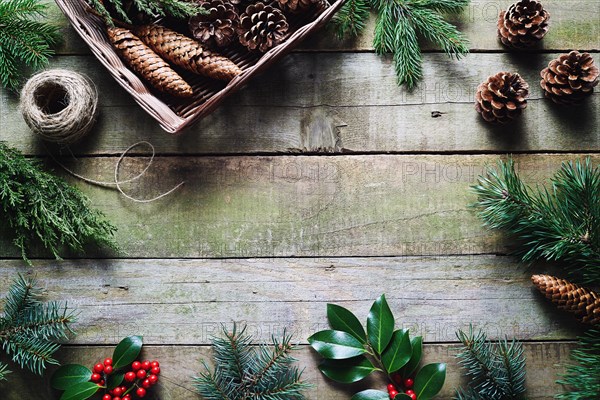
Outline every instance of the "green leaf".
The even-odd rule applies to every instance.
[[[124,378],[125,372],[115,372],[109,376],[107,380],[106,385],[108,389],[113,389],[120,385],[123,382]]]
[[[422,349],[423,345],[421,336],[418,336],[411,339],[412,354],[410,359],[407,363],[402,370],[402,377],[407,378],[411,377],[417,369],[421,360],[422,354]]]
[[[392,373],[397,371],[405,365],[411,358],[412,352],[412,348],[408,330],[398,330],[393,333],[392,339],[389,345],[383,353],[381,360],[388,373]]]
[[[389,400],[389,394],[385,392],[377,390],[369,389],[368,389],[355,394],[356,395],[352,396],[351,400]]]
[[[344,360],[324,360],[319,366],[320,371],[328,378],[341,383],[353,383],[362,380],[372,372],[379,369],[374,367],[370,361],[365,356],[360,356],[352,359]]]
[[[324,357],[328,359],[346,359],[358,356],[366,353],[362,343],[352,335],[346,332],[334,330],[325,330],[316,333],[309,337],[308,341],[315,350]]]
[[[363,343],[366,343],[366,334],[358,318],[350,311],[343,307],[333,304],[327,304],[327,314],[330,325],[333,329],[349,333],[359,340]]]
[[[56,389],[61,390],[65,390],[80,383],[89,381],[93,372],[83,365],[75,364],[67,364],[69,365],[64,365],[57,369],[52,376],[51,381],[51,386]]]
[[[400,393],[394,397],[394,400],[412,400],[412,398],[408,395],[404,393]]]
[[[84,400],[89,398],[95,394],[100,388],[96,383],[92,382],[82,382],[67,389],[60,398],[60,400]]]
[[[387,346],[391,340],[394,328],[394,318],[385,298],[385,295],[381,295],[373,304],[369,313],[367,321],[367,330],[369,343],[378,354],[381,354]]]
[[[116,370],[124,367],[130,364],[135,361],[141,351],[143,343],[143,338],[140,336],[131,336],[122,340],[115,349],[113,355],[113,368]]]
[[[414,390],[419,400],[428,400],[435,396],[442,388],[444,384],[446,375],[446,363],[435,363],[433,364],[429,364],[423,367],[417,374],[414,381]]]

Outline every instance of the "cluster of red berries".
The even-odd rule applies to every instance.
[[[158,361],[134,361],[130,367],[132,369],[124,374],[124,381],[132,385],[128,388],[125,386],[120,386],[112,389],[102,397],[102,400],[132,400],[132,392],[135,388],[135,393],[139,399],[146,396],[147,389],[154,385],[158,382],[160,371],[160,365]],[[112,359],[108,358],[102,363],[97,363],[93,368],[93,372],[90,380],[98,384],[99,386],[104,387],[109,375],[113,374]]]
[[[391,383],[387,385],[388,392],[390,399],[394,399],[399,393],[399,389],[404,391],[405,394],[409,396],[413,400],[417,400],[417,397],[415,393],[412,389],[414,384],[414,379],[410,378],[403,379],[400,375],[395,375],[391,377],[397,385]]]

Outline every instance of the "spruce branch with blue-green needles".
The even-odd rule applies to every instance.
[[[113,26],[113,17],[117,18],[129,24],[133,23],[130,17],[133,14],[142,13],[149,17],[172,17],[180,19],[184,19],[195,15],[204,11],[197,2],[181,0],[136,0],[125,2],[122,0],[87,0],[88,3],[103,17],[107,24]]]
[[[73,312],[67,308],[66,303],[56,302],[42,302],[43,289],[39,287],[34,279],[18,275],[9,289],[4,301],[3,314],[0,318],[0,343],[4,351],[11,357],[12,361],[22,368],[26,368],[33,372],[41,375],[48,364],[59,364],[52,356],[60,347],[59,342],[66,339],[73,333],[71,326],[75,319]],[[8,365],[0,363],[0,380],[5,380],[8,373]]]
[[[0,84],[11,90],[16,90],[20,84],[27,68],[35,70],[46,66],[50,57],[54,54],[53,47],[56,43],[58,38],[58,28],[44,20],[47,5],[38,0],[0,0]]]
[[[468,332],[458,330],[457,335],[463,346],[457,356],[459,360],[459,365],[466,369],[466,374],[471,381],[468,387],[458,389],[455,396],[455,400],[515,400],[522,399],[525,391],[525,372],[526,364],[522,344],[514,340],[510,341],[506,339],[493,343],[487,340],[486,333],[480,330],[475,332],[471,325]]]
[[[517,241],[515,252],[526,262],[532,262],[536,260],[560,261],[569,274],[583,283],[600,284],[600,200],[600,168],[588,157],[583,161],[565,162],[551,180],[551,187],[540,187],[533,189],[526,185],[516,171],[513,160],[500,161],[496,168],[488,168],[486,174],[480,177],[477,184],[471,187],[477,196],[476,208],[480,217],[488,227],[505,231]]]
[[[245,333],[246,326],[239,330],[235,324],[231,332],[223,329],[223,338],[213,338],[214,366],[212,370],[204,363],[204,370],[194,379],[195,387],[204,400],[300,400],[305,399],[303,392],[312,385],[304,383],[301,379],[302,372],[294,364],[297,360],[289,354],[294,348],[290,342],[292,338],[284,333],[281,340],[274,337],[271,345],[252,346],[253,337]]]
[[[465,36],[453,25],[444,19],[444,14],[456,14],[469,4],[469,0],[348,0],[333,19],[333,23],[338,37],[356,36],[363,31],[371,11],[377,13],[377,18],[374,35],[374,48],[379,54],[392,53],[399,86],[405,84],[409,89],[413,89],[423,77],[421,49],[419,43],[420,36],[434,43],[451,57],[459,58],[468,52],[468,42]]]
[[[590,329],[586,334],[579,338],[578,347],[571,351],[571,358],[577,364],[568,366],[566,372],[557,383],[565,386],[566,391],[556,396],[557,399],[564,400],[579,400],[600,399],[600,329]]]

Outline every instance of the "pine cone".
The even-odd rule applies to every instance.
[[[271,6],[266,5],[260,2],[259,3],[248,6],[245,13],[240,18],[240,26],[238,31],[240,43],[245,46],[250,50],[258,50],[264,53],[284,41],[289,28],[286,18],[282,11]]]
[[[545,92],[546,97],[551,99],[558,104],[570,105],[579,103],[593,93],[593,89],[598,83],[599,68],[594,64],[594,60],[589,53],[580,53],[577,51],[572,51],[568,54],[564,54],[553,60],[548,65],[548,67],[541,71],[541,75],[542,79],[540,83]]]
[[[310,9],[313,4],[322,7],[326,6],[322,0],[277,0],[278,3],[281,9],[285,12],[297,13],[304,12]]]
[[[508,123],[521,114],[522,110],[527,106],[526,98],[528,94],[529,85],[521,78],[519,74],[514,74],[507,72],[501,72],[490,77],[478,87],[476,94],[476,109],[486,121],[491,122]]]
[[[497,24],[499,37],[503,44],[510,47],[518,48],[529,47],[533,45],[543,38],[548,30],[548,23],[550,15],[538,0],[522,0],[511,5],[506,12],[501,10]]]
[[[193,37],[202,43],[214,47],[224,47],[229,45],[233,42],[237,35],[236,30],[239,20],[239,16],[233,4],[222,0],[211,0],[207,1],[203,1],[199,3],[209,14],[199,14],[189,19],[189,28],[192,33]]]
[[[174,64],[182,68],[201,75],[220,80],[228,81],[239,75],[242,71],[234,62],[227,58],[205,49],[196,41],[174,31],[164,27],[156,25],[145,25],[136,28],[135,32],[138,34],[139,38],[157,53]]]
[[[193,91],[189,84],[178,74],[162,59],[129,30],[116,27],[108,28],[107,33],[110,41],[125,63],[137,73],[146,81],[158,90],[179,97],[192,97]]]
[[[583,323],[594,325],[600,324],[600,297],[595,292],[581,287],[566,280],[547,275],[533,275],[532,280],[541,293],[545,295],[547,299],[551,300],[559,309],[568,311],[574,314]]]

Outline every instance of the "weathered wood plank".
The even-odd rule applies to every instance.
[[[287,329],[298,343],[304,343],[311,334],[327,327],[326,303],[336,303],[351,309],[364,321],[374,300],[384,292],[397,319],[396,324],[424,337],[427,342],[447,342],[455,340],[455,331],[472,323],[487,330],[491,338],[515,337],[528,340],[551,339],[573,339],[581,330],[571,316],[560,314],[531,287],[530,274],[509,257],[481,256],[462,257],[412,258],[243,259],[235,260],[110,260],[55,262],[37,261],[31,271],[47,290],[49,298],[66,300],[80,312],[75,344],[114,344],[123,335],[142,334],[148,344],[208,344],[211,336],[218,333],[222,325],[231,325],[232,321],[246,321],[249,331],[260,341],[265,341]],[[2,261],[0,272],[0,291],[4,291],[24,263],[18,261]]]
[[[468,204],[475,200],[469,189],[487,164],[494,164],[499,157],[495,155],[468,156],[464,155],[367,155],[351,156],[161,157],[141,181],[123,186],[129,193],[143,199],[152,198],[184,180],[184,186],[167,198],[148,204],[137,204],[125,199],[113,190],[76,182],[90,197],[93,205],[104,211],[119,228],[117,239],[121,245],[123,257],[166,258],[191,257],[210,258],[245,257],[435,255],[505,253],[507,242],[484,228]],[[515,158],[523,177],[532,184],[539,183],[556,172],[562,161],[584,157],[571,154],[521,155]],[[76,160],[69,157],[63,161],[84,176],[107,181],[114,179],[115,157],[87,158]],[[129,158],[122,166],[122,180],[143,170],[147,159]],[[5,238],[0,244],[0,256],[20,257]],[[594,155],[593,159],[597,164],[600,155]]]
[[[544,5],[551,14],[551,28],[539,47],[534,50],[560,50],[577,49],[600,50],[600,9],[596,0],[545,0]],[[449,18],[469,38],[471,50],[507,50],[498,41],[496,23],[500,10],[506,10],[513,0],[497,0],[492,2],[483,0],[473,0],[461,15]],[[338,40],[333,33],[323,30],[307,41],[298,51],[305,51],[321,50],[332,51],[373,51],[372,47],[375,18],[371,18],[363,34],[356,39]],[[57,6],[53,5],[50,14],[51,18],[62,27],[62,36],[64,40],[58,51],[62,54],[87,54],[89,51],[84,43],[70,27],[66,19],[61,13]],[[430,50],[437,49],[431,43],[423,43],[424,49]]]
[[[174,400],[193,399],[200,398],[194,390],[192,378],[201,371],[200,359],[210,361],[211,352],[209,347],[186,346],[146,346],[144,354],[150,359],[157,359],[161,364],[161,383],[156,386],[149,399]],[[564,370],[560,365],[567,363],[572,343],[558,342],[525,343],[524,348],[527,361],[527,398],[538,400],[549,400],[562,391],[561,387],[554,383],[556,376]],[[295,354],[299,360],[298,365],[306,368],[303,375],[304,380],[315,385],[312,389],[306,392],[308,400],[345,400],[350,398],[353,393],[366,388],[376,388],[385,391],[385,382],[374,377],[351,386],[335,384],[323,377],[317,369],[318,359],[307,346],[302,346]],[[26,398],[45,400],[56,398],[49,385],[47,380],[22,372],[11,374],[9,383],[0,383],[4,400],[14,400]],[[456,349],[453,345],[432,344],[425,346],[423,363],[446,362],[448,366],[447,380],[442,391],[436,399],[450,399],[455,388],[466,382],[454,357]],[[113,349],[105,347],[69,347],[64,348],[60,354],[60,360],[64,363],[80,363],[91,366],[96,362],[110,355]],[[52,367],[47,376],[53,371]]]
[[[152,141],[159,153],[200,154],[321,151],[332,152],[394,152],[575,151],[600,149],[600,135],[597,128],[600,111],[600,95],[596,94],[583,105],[574,109],[561,108],[544,98],[539,83],[539,72],[556,54],[525,54],[518,56],[502,54],[473,54],[462,61],[450,63],[442,54],[426,54],[424,83],[412,92],[396,87],[392,65],[373,54],[294,54],[230,99],[223,107],[178,138],[166,134],[151,117],[145,114],[92,57],[57,57],[53,63],[55,67],[71,68],[89,74],[99,87],[102,111],[97,127],[81,145],[73,146],[74,154],[115,154],[141,139]],[[500,70],[519,71],[531,85],[531,101],[520,122],[508,127],[494,127],[484,122],[474,110],[473,103],[476,86],[488,76]],[[0,137],[28,154],[43,154],[47,151],[30,132],[18,111],[18,98],[0,90]],[[432,117],[432,111],[440,111],[439,117]]]

